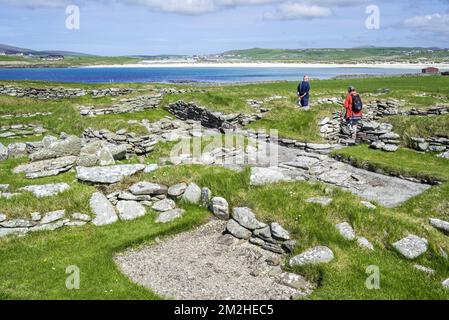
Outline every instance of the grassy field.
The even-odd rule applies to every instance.
[[[301,182],[283,183],[253,188],[249,184],[249,168],[240,173],[213,166],[190,165],[162,167],[153,173],[136,175],[115,186],[100,189],[105,193],[125,189],[136,181],[146,180],[170,185],[179,182],[194,182],[210,188],[214,194],[227,198],[231,206],[247,206],[252,208],[260,219],[266,222],[277,221],[284,225],[298,242],[295,254],[316,245],[328,245],[334,252],[337,258],[328,265],[291,269],[320,285],[309,299],[449,299],[449,291],[443,289],[440,282],[449,277],[447,262],[440,250],[449,251],[449,238],[429,225],[427,220],[432,217],[448,220],[449,204],[449,160],[405,149],[390,153],[370,149],[364,145],[338,150],[334,155],[350,159],[355,165],[411,177],[433,179],[443,182],[395,209],[379,207],[372,212],[359,203],[362,199],[350,193],[318,183]],[[184,217],[167,225],[155,224],[155,212],[149,211],[147,216],[131,222],[121,222],[105,227],[87,226],[33,234],[21,238],[11,237],[0,239],[0,299],[160,299],[157,295],[133,283],[118,270],[113,260],[114,255],[130,247],[137,248],[205,223],[211,216],[205,209],[180,203],[188,211]],[[317,123],[339,107],[331,105],[320,106],[308,112],[298,111],[295,106],[295,83],[286,82],[271,84],[260,84],[206,87],[208,92],[166,96],[160,108],[135,114],[82,118],[75,107],[82,104],[107,105],[115,102],[110,98],[93,99],[89,97],[57,101],[36,101],[29,99],[0,96],[0,115],[38,111],[52,111],[52,116],[28,119],[0,120],[0,125],[27,122],[41,124],[56,136],[62,131],[78,135],[85,127],[116,129],[142,130],[137,126],[130,126],[126,121],[144,119],[157,120],[167,115],[164,106],[179,99],[196,101],[212,109],[227,112],[252,112],[246,104],[246,99],[261,99],[280,94],[286,99],[270,103],[271,112],[267,118],[251,126],[255,128],[279,128],[281,136],[320,142]],[[28,218],[33,211],[46,212],[65,208],[68,214],[79,212],[90,214],[89,197],[97,188],[76,181],[74,173],[70,172],[54,177],[29,181],[22,175],[14,175],[10,170],[27,159],[11,159],[0,163],[0,183],[10,183],[13,191],[25,185],[66,181],[72,188],[58,196],[39,200],[27,194],[10,200],[0,199],[0,210],[10,218]],[[348,84],[353,83],[364,93],[374,93],[380,88],[389,88],[390,92],[380,98],[394,97],[407,100],[407,105],[414,105],[424,108],[441,102],[438,96],[444,93],[449,84],[448,78],[430,77],[313,81],[313,98],[341,96]],[[410,233],[429,239],[429,251],[415,261],[406,261],[393,250],[391,244]],[[371,252],[359,248],[356,243],[346,241],[336,232],[335,223],[350,222],[358,234],[367,238],[375,245],[375,251]],[[67,266],[77,265],[81,272],[81,290],[67,290],[65,286]],[[367,266],[377,265],[381,272],[381,289],[369,291],[365,286]],[[154,163],[169,151],[173,144],[160,144],[145,162]],[[328,208],[308,203],[306,199],[317,196],[330,196],[335,200]],[[432,122],[422,126],[432,134],[446,127],[448,119],[444,115],[434,127]],[[414,269],[416,263],[433,268],[436,272],[431,276]],[[414,93],[426,92],[434,97],[424,103],[415,99]],[[405,130],[411,130],[413,123],[399,118]],[[134,84],[128,86],[151,90],[153,85]],[[70,87],[94,88],[99,86],[69,84]],[[2,139],[1,143],[9,143],[17,140]],[[35,82],[22,84],[36,86],[41,84]],[[136,158],[126,162],[137,162]]]

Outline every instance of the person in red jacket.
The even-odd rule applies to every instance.
[[[350,125],[352,126],[357,125],[357,124],[362,118],[363,114],[362,110],[363,108],[363,104],[359,94],[357,93],[356,89],[352,86],[348,88],[348,93],[344,106],[346,110],[345,117],[346,122]]]

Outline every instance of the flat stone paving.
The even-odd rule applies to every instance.
[[[182,300],[221,300],[225,299],[236,300],[268,300],[272,299],[283,300],[306,295],[312,292],[313,286],[304,281],[305,287],[298,290],[281,283],[281,278],[286,275],[279,266],[274,267],[267,264],[266,259],[276,257],[276,255],[246,242],[242,242],[222,235],[227,222],[214,220],[202,226],[195,230],[180,234],[159,244],[134,251],[130,250],[115,257],[116,262],[121,270],[133,281],[150,289],[164,297]]]
[[[279,160],[278,166],[269,168],[266,172],[266,177],[261,169],[270,166],[269,160],[259,156],[257,164],[249,163],[252,167],[252,185],[262,185],[272,182],[306,180],[315,179],[322,182],[331,184],[349,191],[367,200],[376,202],[385,207],[392,208],[401,204],[431,188],[430,185],[415,182],[395,177],[380,174],[357,168],[345,163],[336,160],[326,155],[321,155],[284,147],[278,146]],[[238,160],[241,162],[241,156]]]

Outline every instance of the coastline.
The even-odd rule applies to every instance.
[[[441,69],[449,69],[449,64],[423,64],[388,63],[368,64],[342,64],[332,63],[328,64],[322,63],[266,63],[262,62],[246,63],[228,63],[230,62],[222,63],[162,63],[159,62],[155,63],[142,63],[134,64],[112,65],[101,65],[81,66],[78,68],[299,68],[346,68],[350,68],[359,69],[363,68],[382,69],[420,69],[432,66]]]

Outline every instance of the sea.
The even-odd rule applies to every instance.
[[[91,83],[186,83],[228,83],[286,81],[297,81],[307,74],[313,79],[329,79],[344,76],[386,76],[408,74],[416,74],[421,71],[417,69],[374,68],[342,67],[317,68],[309,67],[276,68],[271,67],[155,67],[84,67],[80,68],[0,68],[0,80],[30,80],[58,82]]]

